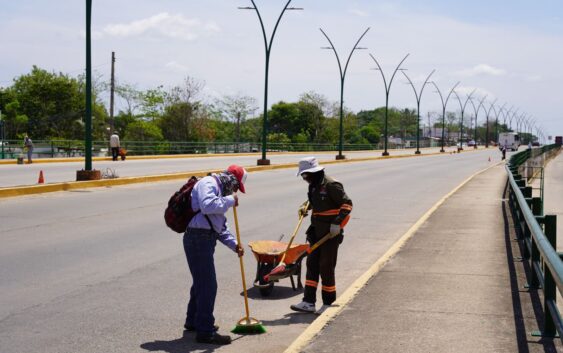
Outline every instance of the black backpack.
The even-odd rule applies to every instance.
[[[164,218],[167,226],[174,231],[178,233],[185,233],[187,226],[191,220],[199,211],[194,211],[191,206],[191,193],[195,185],[200,180],[193,175],[183,186],[170,197],[169,201],[164,213]]]

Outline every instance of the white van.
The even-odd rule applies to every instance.
[[[498,144],[500,149],[502,149],[502,147],[506,147],[507,150],[516,151],[517,151],[520,145],[520,139],[518,134],[514,132],[502,132],[504,133],[499,133],[499,137]]]

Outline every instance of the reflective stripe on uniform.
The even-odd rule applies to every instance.
[[[318,282],[310,280],[306,280],[305,283],[306,286],[308,286],[312,287],[317,288],[318,284]]]
[[[336,286],[324,286],[323,284],[322,289],[322,291],[329,292],[336,292]]]
[[[325,211],[317,212],[313,212],[313,216],[335,216],[339,214],[340,209],[334,209]]]

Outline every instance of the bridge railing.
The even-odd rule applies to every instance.
[[[121,140],[121,146],[127,151],[127,155],[156,155],[226,153],[253,153],[261,151],[261,142],[222,142],[142,141],[135,141]],[[75,157],[84,156],[84,141],[74,140],[34,140],[33,156],[40,158]],[[267,144],[267,152],[297,152],[320,151],[338,151],[338,144],[324,143],[272,143]],[[0,159],[12,159],[24,154],[23,142],[19,140],[7,140],[1,142]],[[377,150],[383,148],[382,142],[375,144],[343,144],[343,151]],[[109,156],[109,141],[92,141],[92,148],[93,156]],[[413,144],[397,144],[389,141],[388,149],[403,148],[414,148]],[[433,147],[432,141],[421,141],[420,147]]]
[[[563,264],[562,255],[556,251],[556,234],[557,220],[556,215],[544,215],[540,197],[532,197],[532,186],[526,186],[526,180],[520,172],[525,165],[526,161],[544,154],[550,154],[555,152],[561,147],[556,145],[551,145],[540,148],[526,150],[513,155],[506,167],[509,186],[509,203],[513,213],[518,232],[518,238],[522,243],[523,258],[530,261],[530,276],[528,285],[532,289],[543,289],[544,297],[543,307],[545,320],[542,332],[536,331],[531,334],[546,337],[557,337],[557,332],[563,343],[563,321],[556,302],[557,292],[563,293]]]

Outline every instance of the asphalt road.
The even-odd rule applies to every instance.
[[[292,313],[288,306],[301,300],[302,294],[291,290],[289,278],[276,284],[271,297],[265,299],[253,288],[249,290],[251,315],[263,321],[269,333],[255,336],[236,336],[232,345],[219,348],[195,344],[193,334],[182,332],[188,291],[191,283],[179,235],[167,230],[162,218],[165,203],[172,192],[179,187],[179,182],[162,182],[11,198],[0,200],[0,345],[2,352],[164,352],[282,352],[315,317],[311,315]],[[329,165],[326,172],[341,181],[355,205],[339,255],[337,270],[337,289],[340,294],[374,262],[423,214],[437,201],[469,176],[499,160],[499,154],[487,150],[469,153]],[[297,206],[305,200],[306,186],[293,169],[250,173],[247,182],[247,194],[240,197],[239,220],[243,242],[265,239],[277,239],[283,233],[289,236],[297,220]],[[238,259],[232,252],[219,243],[215,252],[219,287],[215,313],[222,332],[229,331],[244,314]],[[244,258],[247,282],[250,287],[255,275],[256,262],[248,248]],[[303,242],[307,219],[296,241]]]
[[[224,168],[230,164],[235,163],[245,166],[255,166],[260,155],[233,156],[201,157],[186,158],[131,160],[122,161],[93,161],[93,168],[103,171],[109,169],[121,177],[140,176],[159,174]],[[0,165],[0,187],[10,187],[24,185],[35,185],[38,181],[39,172],[43,170],[45,183],[76,181],[76,171],[84,168],[84,162],[62,162],[60,163],[39,163],[19,165],[15,164]],[[315,155],[320,160],[334,160],[337,152],[333,152],[290,154],[272,154],[266,155],[272,164],[295,163],[305,156]],[[344,155],[348,158],[380,157],[383,151],[372,151],[350,152],[345,151]],[[391,155],[414,155],[414,149],[400,149],[398,150],[389,150]],[[433,153],[438,152],[439,148],[422,149],[422,153]],[[500,155],[496,149],[489,150],[492,155]],[[455,148],[448,147],[447,152]]]

